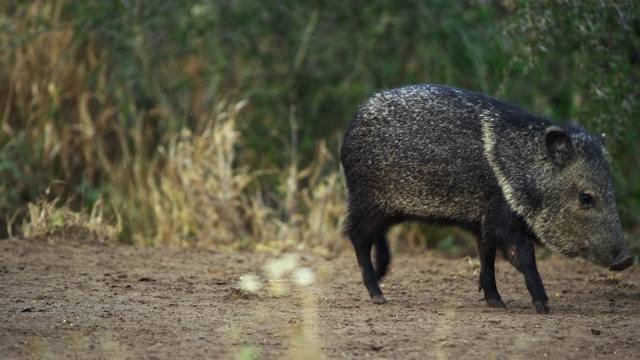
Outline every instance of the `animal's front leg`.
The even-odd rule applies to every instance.
[[[499,196],[494,201],[483,221],[482,242],[489,246],[493,244],[502,251],[511,264],[523,274],[528,289],[537,312],[543,314],[549,313],[548,300],[536,265],[535,254],[533,243],[534,237],[525,221],[510,208],[503,198]]]
[[[548,298],[538,271],[535,258],[535,250],[532,241],[526,237],[519,234],[513,234],[509,241],[505,242],[502,249],[509,262],[517,269],[523,273],[528,291],[531,295],[533,304],[537,312],[541,314],[548,314],[550,311],[548,304]]]

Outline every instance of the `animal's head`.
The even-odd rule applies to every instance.
[[[539,177],[535,182],[536,191],[540,197],[540,206],[528,221],[541,242],[551,249],[571,257],[580,257],[614,270],[622,270],[633,264],[633,259],[628,253],[622,231],[617,207],[614,184],[607,162],[604,136],[596,137],[579,127],[570,125],[558,126],[553,125],[546,128],[539,144],[539,150],[542,155],[539,159]]]

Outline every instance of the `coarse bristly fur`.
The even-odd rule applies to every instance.
[[[346,133],[340,153],[348,188],[348,212],[344,230],[354,246],[365,284],[374,302],[386,302],[377,282],[386,272],[390,259],[386,236],[389,227],[406,219],[459,226],[476,235],[481,264],[480,285],[489,306],[506,307],[496,288],[493,268],[496,250],[502,251],[510,262],[523,273],[537,312],[548,313],[547,298],[537,271],[533,249],[534,242],[571,257],[581,257],[619,271],[633,263],[623,237],[615,201],[614,184],[607,165],[604,138],[595,137],[579,126],[570,124],[555,124],[516,106],[483,94],[437,85],[415,85],[387,91],[375,95],[362,106]],[[374,244],[376,248],[376,269],[371,263],[371,249]]]

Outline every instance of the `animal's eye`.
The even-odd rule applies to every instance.
[[[579,196],[579,200],[582,205],[583,206],[588,208],[593,206],[594,202],[592,195],[585,193],[580,193]]]

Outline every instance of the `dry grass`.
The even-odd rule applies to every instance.
[[[0,21],[8,31],[0,32],[0,63],[2,67],[0,87],[0,144],[2,148],[0,194],[0,215],[10,227],[15,217],[33,216],[32,209],[25,205],[25,198],[41,205],[40,191],[55,182],[65,184],[69,193],[76,187],[95,187],[100,183],[104,160],[117,154],[113,149],[119,131],[114,103],[107,95],[106,70],[101,65],[105,57],[104,50],[95,38],[79,39],[75,27],[62,19],[65,1],[39,0],[20,5],[11,1],[0,4],[0,13],[7,14],[17,8],[12,17],[1,16]],[[85,207],[81,200],[97,201],[101,196],[95,193],[65,203],[75,209]]]
[[[104,54],[93,38],[81,43],[74,40],[75,28],[60,19],[64,1],[34,1],[20,17],[11,18],[16,33],[25,34],[22,38],[2,38],[1,43],[6,51],[2,51],[2,64],[11,64],[9,82],[2,87],[2,94],[6,96],[2,113],[2,135],[7,138],[16,138],[23,134],[34,152],[41,152],[39,166],[46,170],[60,169],[66,178],[73,178],[80,159],[86,170],[84,175],[90,181],[94,181],[97,157],[104,146],[105,134],[111,133],[113,110],[108,103],[105,95],[106,73],[98,71],[99,65],[104,59]],[[91,90],[86,88],[92,76],[96,76],[97,89]],[[45,31],[37,24],[45,18],[49,23],[49,28]],[[22,119],[18,124],[14,119]]]
[[[104,204],[102,199],[95,203],[91,212],[83,211],[76,212],[71,210],[68,206],[63,206],[59,205],[59,199],[48,201],[45,196],[36,203],[30,203],[28,206],[29,214],[21,229],[23,235],[28,237],[43,236],[48,236],[72,227],[82,227],[92,232],[99,239],[103,241],[111,241],[116,240],[122,229],[119,221],[111,221],[104,213]]]
[[[245,102],[241,102],[228,107],[223,104],[218,105],[216,115],[199,135],[185,129],[173,138],[167,149],[160,149],[166,165],[159,171],[156,181],[149,179],[143,201],[148,200],[146,206],[150,208],[155,219],[154,238],[146,240],[140,236],[134,234],[134,238],[146,245],[148,241],[157,246],[229,246],[234,247],[249,235],[245,218],[245,210],[248,206],[244,191],[253,178],[246,168],[238,169],[234,168],[235,148],[239,135],[235,128],[236,117]]]
[[[277,252],[295,249],[327,254],[340,251],[345,242],[340,233],[340,220],[344,210],[344,183],[338,169],[327,171],[326,167],[335,168],[336,163],[322,142],[319,146],[316,159],[309,167],[299,171],[288,170],[267,172],[296,183],[296,193],[284,192],[281,198],[270,195],[277,205],[267,206],[261,191],[249,190],[249,185],[265,172],[235,165],[236,148],[242,143],[236,125],[241,110],[246,104],[246,100],[236,103],[220,103],[216,105],[213,117],[200,134],[185,129],[173,137],[166,148],[159,148],[157,157],[151,162],[145,162],[129,153],[130,162],[105,163],[109,169],[107,173],[111,191],[109,197],[113,212],[118,215],[118,224],[114,225],[104,221],[102,199],[94,205],[93,213],[74,212],[57,201],[42,200],[29,205],[29,220],[22,226],[22,233],[28,236],[47,233],[66,226],[84,226],[107,235],[114,240],[124,227],[127,231],[125,240],[141,246],[210,247],[237,249],[254,249]],[[294,202],[296,208],[286,208]]]
[[[246,101],[229,104],[223,102],[216,105],[211,119],[200,134],[184,129],[172,139],[167,148],[161,148],[159,161],[163,166],[148,166],[145,171],[134,171],[131,176],[113,178],[114,189],[122,189],[121,193],[116,191],[112,195],[113,202],[120,208],[146,209],[143,215],[131,220],[133,243],[143,245],[190,247],[195,246],[269,250],[276,251],[305,247],[326,251],[340,248],[339,223],[344,201],[344,188],[336,170],[324,176],[321,172],[329,158],[328,152],[321,145],[317,161],[309,168],[299,173],[295,181],[308,180],[308,185],[294,194],[297,203],[303,204],[295,209],[286,208],[288,194],[276,200],[277,206],[267,206],[260,191],[250,190],[249,185],[266,172],[245,166],[239,167],[235,165],[236,148],[242,143],[236,126],[241,109],[246,105]],[[269,171],[283,178],[290,177],[291,171],[275,171]],[[296,218],[295,222],[283,219],[284,213]]]

